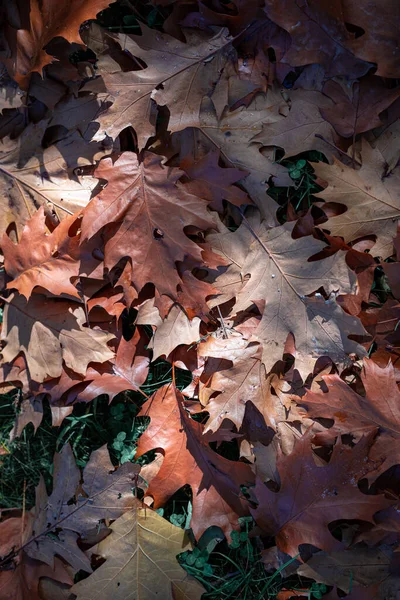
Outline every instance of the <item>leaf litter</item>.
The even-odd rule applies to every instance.
[[[76,0],[66,5],[47,0],[3,10],[0,132],[2,360],[0,367],[1,401],[1,490],[0,599],[93,598],[235,598],[372,598],[386,600],[398,593],[399,509],[398,403],[399,311],[399,102],[398,9],[390,0],[373,9],[365,2],[326,5],[272,0],[114,3]]]

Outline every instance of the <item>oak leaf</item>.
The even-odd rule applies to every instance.
[[[255,302],[265,301],[261,321],[253,335],[253,339],[261,342],[263,346],[263,361],[268,373],[276,361],[281,359],[282,349],[289,333],[294,334],[296,347],[296,367],[306,375],[312,370],[313,357],[327,355],[337,362],[345,361],[346,353],[354,352],[364,356],[363,347],[346,337],[351,334],[366,335],[358,319],[346,314],[335,301],[335,293],[339,290],[352,291],[355,281],[354,274],[349,270],[342,255],[337,254],[318,261],[308,262],[309,258],[323,248],[324,243],[310,236],[297,239],[292,238],[293,222],[269,230],[254,209],[249,210],[238,231],[213,235],[208,238],[213,247],[229,259],[233,248],[235,253],[234,258],[226,272],[217,278],[215,284],[223,293],[219,301],[224,302],[235,296],[234,314],[247,309]],[[322,282],[329,298],[326,302],[322,297],[306,297],[318,289]]]
[[[365,398],[359,395],[336,374],[322,376],[327,391],[308,391],[301,403],[307,410],[310,417],[323,417],[335,419],[333,434],[351,432],[358,436],[363,432],[378,427],[379,431],[378,437],[370,452],[370,457],[374,460],[381,461],[380,472],[400,463],[400,395],[391,361],[383,368],[379,367],[373,360],[365,358],[361,378],[365,391]]]
[[[391,78],[396,78],[400,76],[400,52],[398,44],[398,35],[399,19],[395,0],[385,0],[379,3],[379,6],[372,5],[368,2],[358,2],[350,0],[343,3],[343,15],[346,22],[354,24],[363,30],[363,34],[352,40],[351,47],[356,56],[366,61],[377,64],[376,74],[382,77]]]
[[[166,600],[199,600],[204,591],[201,585],[184,571],[176,559],[176,555],[191,548],[185,531],[173,525],[150,509],[136,501],[131,510],[116,520],[111,526],[111,534],[96,546],[96,554],[106,560],[94,573],[71,588],[71,593],[75,594],[78,600],[108,600],[111,596],[117,600],[124,600],[133,594],[136,599],[149,600],[158,595]]]
[[[148,338],[138,328],[128,342],[123,338],[119,341],[115,358],[102,364],[97,363],[89,366],[84,376],[80,376],[64,367],[60,377],[41,383],[34,391],[35,395],[45,394],[49,395],[51,403],[71,405],[76,402],[88,402],[103,394],[108,395],[110,403],[118,393],[129,390],[139,390],[146,380],[149,368],[149,351],[145,348]],[[55,410],[56,406],[51,405],[51,409]]]
[[[168,169],[162,165],[162,158],[146,152],[144,162],[139,163],[136,155],[126,151],[114,164],[111,159],[102,160],[95,172],[95,177],[108,180],[108,186],[100,195],[93,199],[83,212],[82,231],[83,242],[106,226],[106,236],[104,265],[111,270],[121,259],[126,257],[130,259],[132,266],[131,276],[133,285],[138,293],[147,283],[152,282],[160,294],[164,294],[175,300],[177,294],[177,286],[181,280],[176,270],[176,261],[181,261],[189,254],[198,265],[202,264],[201,248],[184,234],[184,228],[190,226],[205,229],[213,227],[214,223],[211,213],[207,212],[207,201],[186,192],[184,186],[176,183],[183,172],[177,169]]]
[[[44,381],[48,376],[57,377],[61,375],[63,362],[76,373],[85,374],[89,363],[94,362],[105,362],[115,355],[106,343],[114,338],[113,334],[83,326],[86,320],[85,310],[78,304],[70,303],[66,301],[50,300],[39,294],[34,294],[28,302],[23,296],[15,295],[8,300],[4,312],[4,319],[1,339],[7,343],[2,352],[5,361],[10,362],[22,351],[26,357],[30,378],[38,382]]]
[[[338,134],[344,137],[350,137],[358,133],[362,133],[383,125],[379,115],[399,97],[400,93],[398,89],[389,90],[381,79],[374,77],[366,77],[361,80],[359,84],[355,84],[350,93],[337,82],[330,80],[324,84],[323,93],[330,97],[336,104],[332,107],[321,107],[321,114],[325,120],[332,124]]]
[[[114,470],[106,445],[93,452],[83,471],[82,483],[77,487],[81,477],[70,448],[67,444],[60,454],[56,454],[55,465],[55,486],[46,506],[46,522],[53,526],[59,525],[66,531],[72,531],[84,536],[89,531],[98,525],[101,520],[112,520],[117,518],[132,507],[136,501],[132,491],[140,481],[139,471],[140,467],[129,462]],[[72,496],[76,499],[74,504],[68,503]],[[34,554],[34,541],[31,545]]]
[[[209,208],[222,212],[224,199],[235,205],[248,204],[252,202],[245,192],[233,184],[238,182],[248,175],[248,172],[233,168],[221,168],[218,164],[220,154],[220,150],[213,150],[197,161],[190,157],[185,157],[180,163],[180,167],[192,181],[185,184],[185,189],[199,197],[203,197],[209,201]]]
[[[271,87],[266,94],[258,94],[247,108],[241,107],[231,112],[226,110],[219,118],[212,97],[203,99],[200,118],[200,135],[211,141],[221,151],[221,155],[228,163],[249,173],[240,183],[260,210],[270,226],[277,225],[276,211],[278,206],[274,200],[266,194],[271,177],[275,185],[291,185],[292,181],[288,175],[286,168],[274,162],[271,157],[264,155],[260,150],[260,144],[253,141],[254,137],[262,131],[263,124],[276,122],[281,119],[280,108],[286,109],[287,105],[276,87]]]
[[[25,226],[16,246],[5,233],[0,243],[4,256],[4,264],[7,274],[14,279],[6,285],[8,289],[15,289],[29,300],[34,288],[38,286],[47,290],[56,296],[64,294],[80,299],[80,295],[70,278],[79,276],[79,240],[68,236],[68,231],[77,218],[69,215],[50,235],[45,235],[45,218],[44,209],[42,206],[32,217]]]
[[[259,503],[257,509],[251,509],[251,513],[259,526],[268,533],[276,536],[276,543],[281,550],[293,556],[298,553],[298,545],[303,544],[310,544],[327,552],[331,552],[342,547],[342,543],[333,537],[328,528],[330,522],[342,519],[358,519],[373,522],[373,514],[391,503],[382,495],[368,495],[361,492],[356,483],[377,465],[365,459],[373,440],[374,434],[363,437],[353,449],[337,441],[329,462],[326,466],[316,466],[311,445],[312,432],[308,432],[296,441],[294,449],[290,455],[279,454],[277,462],[277,467],[281,482],[280,490],[276,492],[272,491],[261,481],[257,479],[254,493]]]
[[[332,155],[332,147],[338,141],[332,126],[325,118],[321,109],[334,107],[332,101],[318,91],[296,90],[289,97],[291,101],[291,108],[287,116],[283,115],[278,121],[272,123],[264,124],[261,132],[252,138],[251,142],[258,142],[265,146],[276,146],[284,149],[287,158],[305,151],[317,150],[328,156]]]
[[[231,337],[227,339],[216,339],[211,337],[199,345],[198,356],[205,357],[223,358],[231,362],[230,367],[215,372],[207,385],[220,394],[209,400],[206,406],[209,416],[204,432],[218,430],[224,419],[229,419],[239,430],[244,417],[246,402],[251,401],[259,410],[264,408],[268,394],[268,388],[265,370],[261,360],[262,354],[262,347],[256,343],[249,343],[241,337]],[[265,414],[269,413],[265,409]]]
[[[152,320],[150,324],[156,327],[155,331],[148,347],[153,350],[153,361],[163,355],[168,357],[174,349],[181,345],[190,345],[198,341],[200,337],[200,320],[197,316],[189,320],[182,308],[175,304],[163,321],[159,316],[157,320]]]
[[[399,142],[400,134],[400,118],[391,122],[386,126],[375,131],[369,132],[369,139],[372,146],[380,151],[386,163],[386,174],[391,173],[396,167],[400,158],[400,146]],[[358,156],[361,160],[363,159]]]
[[[0,571],[0,598],[7,600],[44,600],[40,592],[40,583],[42,578],[47,578],[71,585],[72,579],[68,573],[64,564],[61,559],[56,558],[54,569],[43,563],[30,558],[24,553],[20,554],[9,569]]]
[[[11,58],[5,61],[8,71],[18,82],[20,86],[26,88],[29,81],[29,74],[33,71],[41,72],[44,66],[52,62],[52,58],[43,48],[55,37],[62,37],[72,43],[83,44],[79,32],[80,25],[88,19],[95,18],[97,14],[109,5],[109,0],[77,0],[67,3],[61,3],[54,0],[31,0],[29,5],[25,6],[24,10],[29,13],[29,26],[25,29],[21,28],[16,31],[15,48],[11,48],[13,52]]]
[[[373,584],[381,582],[388,577],[391,560],[391,553],[388,547],[370,549],[360,546],[330,553],[320,552],[313,554],[309,560],[297,569],[297,573],[301,576],[310,578],[320,583],[324,583],[328,585],[336,585],[342,590],[348,594],[351,590],[353,585],[366,587]]]
[[[329,229],[333,236],[342,236],[347,243],[365,235],[375,235],[377,240],[373,250],[373,254],[386,258],[392,254],[392,241],[396,233],[397,221],[400,216],[400,197],[398,191],[398,176],[395,172],[385,176],[386,162],[378,148],[372,148],[364,138],[362,144],[362,166],[358,171],[334,159],[334,164],[330,165],[320,162],[313,165],[317,177],[328,183],[328,187],[315,195],[329,202],[337,202],[343,204],[347,207],[347,211],[337,216],[331,217],[324,228]]]
[[[193,496],[193,512],[191,526],[196,537],[201,535],[210,524],[217,525],[227,534],[233,529],[238,529],[237,517],[248,513],[247,503],[241,498],[240,486],[253,482],[253,475],[249,466],[243,463],[230,461],[214,452],[203,437],[203,428],[201,424],[191,419],[185,409],[182,394],[171,386],[164,386],[155,393],[148,402],[144,404],[139,416],[148,415],[152,421],[139,440],[137,456],[140,456],[152,449],[162,448],[165,456],[161,469],[151,482],[147,493],[154,497],[154,508],[162,506],[178,489],[187,484],[191,485]]]
[[[36,489],[36,505],[24,519],[7,520],[0,524],[1,533],[7,533],[7,542],[0,548],[3,556],[20,547],[15,556],[9,559],[14,561],[9,570],[0,572],[0,597],[22,600],[26,598],[43,598],[36,592],[40,577],[45,576],[67,584],[73,583],[64,570],[58,555],[70,565],[74,573],[81,569],[91,572],[90,560],[77,545],[78,534],[84,537],[104,519],[115,519],[138,503],[132,493],[132,488],[144,483],[138,478],[139,466],[127,463],[114,472],[106,446],[92,453],[90,459],[83,472],[82,488],[80,487],[81,473],[77,466],[70,446],[66,445],[61,452],[55,455],[53,492],[48,498],[42,478]],[[76,498],[76,503],[70,503],[71,498]],[[51,531],[54,535],[46,535]],[[15,590],[11,591],[13,585]]]
[[[381,265],[388,279],[389,286],[392,293],[394,297],[398,300],[400,299],[400,270],[399,266],[400,252],[400,237],[398,233],[393,243],[395,251],[396,262],[385,262]]]
[[[24,225],[42,204],[47,210],[52,206],[60,221],[68,214],[72,214],[87,205],[96,182],[93,178],[80,183],[77,179],[75,169],[91,164],[96,160],[109,153],[101,143],[85,141],[78,132],[74,132],[56,144],[44,149],[39,145],[46,129],[43,121],[35,125],[30,124],[17,140],[5,140],[2,145],[0,156],[0,189],[2,197],[0,216],[0,231],[5,232],[12,223],[19,236]]]
[[[350,74],[354,79],[366,74],[370,67],[368,63],[354,56],[352,49],[353,35],[349,33],[345,26],[341,4],[333,3],[329,5],[321,4],[316,0],[303,5],[294,3],[289,0],[277,3],[272,0],[265,0],[265,11],[270,19],[289,33],[293,42],[281,61],[294,67],[307,65],[313,63],[318,63],[324,66],[326,72],[330,77]],[[357,25],[357,21],[350,20],[348,21]]]
[[[113,101],[112,107],[98,116],[101,127],[98,134],[102,136],[106,133],[114,138],[128,125],[132,125],[136,130],[140,148],[144,147],[151,133],[150,122],[151,103],[153,99],[160,106],[167,105],[170,113],[169,130],[175,131],[198,125],[201,100],[209,91],[231,52],[231,41],[226,29],[220,29],[212,36],[200,34],[194,30],[186,30],[187,43],[150,28],[141,22],[141,35],[111,34],[102,30],[99,26],[92,26],[87,40],[88,46],[100,56],[99,70],[107,90]],[[147,67],[123,72],[117,62],[110,64],[108,60],[102,65],[101,54],[105,53],[107,58],[109,47],[117,45],[132,56],[146,63]]]

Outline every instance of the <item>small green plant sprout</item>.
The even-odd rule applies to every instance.
[[[288,171],[291,178],[295,181],[299,180],[304,174],[305,167],[307,166],[307,161],[303,159],[301,159],[296,162],[297,163],[293,163],[288,167]]]

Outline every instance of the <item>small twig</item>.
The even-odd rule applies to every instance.
[[[172,365],[172,381],[175,392],[177,390],[176,385],[175,368],[175,364],[173,360]]]
[[[354,127],[352,143],[352,165],[354,169],[355,167],[355,146],[356,128],[357,124],[359,107],[360,99],[360,87],[358,83],[355,83],[355,93],[357,93],[357,102],[355,116]]]
[[[24,479],[23,489],[22,508],[21,530],[21,545],[23,545],[24,537],[24,523],[25,519],[26,503],[26,479]]]
[[[219,314],[221,324],[223,331],[223,338],[226,339],[228,338],[228,336],[224,321],[224,320],[221,313],[219,305],[217,305],[217,309]]]

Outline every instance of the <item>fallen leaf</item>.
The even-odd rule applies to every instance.
[[[338,140],[333,128],[324,115],[322,108],[329,110],[333,104],[327,97],[317,91],[297,90],[292,93],[290,111],[287,116],[282,116],[278,121],[263,125],[262,132],[253,137],[251,141],[260,143],[265,146],[275,146],[285,149],[285,159],[305,151],[317,150],[330,157],[332,153],[332,148]]]
[[[380,461],[379,471],[383,472],[391,466],[400,463],[399,445],[398,441],[400,434],[400,394],[397,385],[392,364],[389,362],[385,368],[381,368],[370,359],[364,358],[361,379],[366,392],[365,397],[360,396],[336,374],[322,376],[326,391],[308,391],[301,403],[307,410],[310,417],[323,417],[335,419],[334,430],[336,435],[342,432],[352,432],[358,435],[373,428],[379,428],[379,435],[370,452],[370,456],[372,460]]]
[[[353,585],[367,587],[373,584],[379,583],[388,577],[391,558],[391,553],[388,548],[377,548],[371,549],[356,546],[354,548],[337,551],[327,554],[324,552],[317,552],[304,564],[297,569],[297,573],[301,576],[310,578],[320,583],[324,583],[328,585],[336,585],[342,590],[348,594],[351,590]]]
[[[363,236],[372,234],[376,236],[377,240],[373,250],[374,255],[386,258],[392,254],[392,241],[396,233],[397,221],[400,215],[400,201],[397,189],[398,187],[397,176],[393,173],[385,177],[385,161],[380,151],[376,148],[372,148],[367,141],[362,140],[362,166],[358,171],[334,159],[334,165],[328,165],[321,162],[313,164],[317,177],[328,183],[328,187],[315,195],[327,202],[338,202],[347,206],[347,211],[340,215],[331,218],[324,226],[334,236],[342,236],[347,243]]]
[[[287,105],[276,87],[271,87],[266,94],[258,94],[247,108],[241,107],[231,112],[224,112],[221,118],[217,117],[212,97],[203,99],[200,120],[200,131],[220,150],[227,163],[250,173],[240,182],[271,227],[277,224],[276,213],[278,206],[272,198],[267,195],[268,183],[271,177],[275,185],[291,185],[292,181],[288,175],[286,168],[273,162],[271,158],[261,153],[259,144],[254,142],[253,138],[262,130],[263,124],[279,121],[281,117],[280,108]]]
[[[78,600],[87,600],[91,599],[108,600],[111,594],[116,600],[123,600],[133,594],[142,600],[149,600],[158,595],[166,600],[199,600],[204,591],[203,587],[180,567],[175,555],[191,548],[185,531],[171,524],[149,508],[143,507],[137,500],[131,510],[116,520],[111,526],[111,534],[96,546],[96,553],[106,561],[92,575],[71,587],[71,593],[75,594]]]
[[[316,63],[323,65],[328,76],[346,75],[350,74],[354,79],[363,75],[370,69],[370,65],[354,55],[352,49],[353,35],[349,33],[345,26],[343,15],[344,11],[340,4],[322,5],[316,1],[308,2],[304,4],[295,4],[289,1],[277,3],[272,0],[265,0],[265,10],[269,18],[288,32],[292,40],[292,44],[282,60],[292,66],[301,66]],[[348,18],[347,21],[355,24],[359,24],[357,20]]]
[[[223,200],[227,200],[233,204],[238,206],[251,203],[250,199],[245,192],[238,187],[233,185],[246,177],[248,173],[239,169],[231,168],[221,168],[218,163],[220,155],[219,150],[209,151],[209,153],[197,161],[190,157],[183,158],[180,163],[180,167],[192,181],[185,184],[185,189],[192,193],[209,201],[209,207],[214,210],[223,211]]]
[[[206,424],[205,432],[218,430],[225,418],[230,420],[239,429],[244,418],[246,402],[250,401],[261,411],[267,403],[268,389],[265,370],[261,361],[262,349],[259,344],[250,344],[242,338],[217,339],[210,337],[207,341],[200,343],[198,352],[199,356],[208,357],[223,358],[231,362],[231,366],[223,370],[216,371],[208,384],[214,391],[221,392],[216,397],[212,397],[206,405],[206,409],[209,413],[209,418]],[[266,416],[268,412],[266,408],[265,412]]]
[[[111,334],[83,326],[86,319],[84,310],[79,304],[75,304],[64,301],[51,300],[35,293],[28,302],[20,295],[13,296],[6,304],[1,339],[7,343],[2,352],[4,360],[10,362],[22,351],[26,357],[30,378],[39,382],[44,381],[47,376],[54,377],[60,376],[63,362],[76,373],[85,374],[90,362],[105,362],[115,355],[106,343],[115,337]]]
[[[30,558],[24,554],[7,570],[0,571],[0,597],[9,600],[43,600],[39,590],[40,581],[42,577],[47,577],[71,585],[72,579],[66,570],[63,562],[59,559],[55,558],[55,568],[53,569],[43,563]]]
[[[29,80],[29,74],[33,71],[41,72],[44,66],[52,62],[52,58],[43,48],[55,37],[62,37],[71,42],[82,43],[79,33],[80,24],[89,19],[95,18],[98,13],[109,5],[109,0],[76,0],[67,4],[62,4],[53,0],[45,0],[41,2],[37,0],[31,0],[30,7],[26,7],[29,17],[29,29],[18,29],[15,33],[15,48],[13,56],[5,61],[9,74],[15,77],[21,87],[26,88]]]
[[[202,264],[201,248],[185,235],[184,228],[190,225],[200,228],[208,228],[214,225],[211,215],[206,209],[207,202],[186,192],[183,186],[177,185],[177,181],[182,173],[177,169],[172,170],[163,166],[160,157],[147,152],[143,163],[139,163],[135,154],[126,151],[114,164],[111,159],[102,160],[95,172],[95,176],[108,181],[108,185],[102,193],[90,202],[83,214],[82,229],[82,240],[90,238],[102,228],[106,227],[108,241],[105,245],[104,265],[111,270],[122,258],[128,257],[132,265],[132,283],[138,293],[149,282],[153,283],[160,294],[164,294],[174,299],[178,293],[176,287],[181,280],[176,270],[175,261],[183,261],[186,255],[191,255],[198,264]],[[169,202],[169,209],[164,203]]]
[[[164,320],[160,320],[156,326],[156,330],[150,342],[148,347],[153,350],[153,361],[163,355],[168,357],[174,349],[181,345],[190,345],[198,341],[200,337],[199,326],[200,328],[200,319],[196,316],[190,321],[183,311],[178,305],[174,305]]]
[[[319,261],[307,262],[309,258],[325,245],[310,235],[296,240],[292,238],[293,222],[267,230],[266,223],[261,221],[259,213],[250,209],[238,230],[233,234],[229,232],[210,237],[209,241],[229,259],[231,246],[235,246],[235,257],[227,271],[216,279],[216,287],[224,292],[220,301],[224,302],[235,296],[234,314],[247,309],[255,302],[265,300],[262,319],[252,337],[263,345],[263,361],[268,372],[282,356],[282,349],[289,333],[294,334],[296,349],[296,367],[306,376],[312,369],[314,356],[329,355],[335,362],[345,362],[347,353],[354,352],[362,356],[364,352],[363,348],[346,337],[351,334],[366,335],[359,320],[346,314],[336,303],[335,294],[339,289],[352,291],[354,283],[354,275],[348,268],[344,260],[344,255],[337,254]],[[306,297],[316,291],[322,282],[329,299],[325,301],[322,297]]]
[[[61,221],[67,214],[71,214],[87,205],[96,182],[92,179],[80,183],[74,174],[74,170],[86,165],[90,165],[96,160],[109,153],[101,143],[85,141],[77,131],[55,144],[45,149],[41,148],[41,140],[44,134],[45,126],[43,120],[36,125],[30,124],[17,140],[6,140],[2,145],[0,156],[0,188],[2,195],[2,209],[0,213],[0,229],[4,234],[11,224],[16,228],[18,240],[23,227],[42,204],[47,212],[52,206]]]
[[[296,555],[300,544],[311,544],[329,553],[342,547],[342,543],[333,537],[328,528],[330,522],[342,519],[359,519],[373,523],[373,514],[381,508],[387,507],[390,503],[383,495],[368,495],[361,492],[356,483],[376,465],[365,460],[369,448],[373,442],[373,435],[364,436],[353,449],[338,442],[334,447],[329,463],[325,466],[316,466],[311,445],[312,433],[309,431],[295,442],[294,450],[289,456],[278,455],[277,468],[282,482],[278,492],[271,491],[261,480],[257,479],[254,493],[259,503],[256,509],[251,508],[251,512],[258,525],[267,533],[275,536],[277,545],[282,551],[292,556]]]
[[[398,89],[388,90],[383,81],[376,76],[363,78],[359,84],[354,84],[351,90],[345,89],[339,83],[332,80],[326,82],[323,88],[323,93],[330,97],[336,104],[332,107],[321,107],[321,114],[325,120],[332,124],[338,134],[344,137],[350,137],[380,126],[382,122],[379,115],[399,97],[400,93]]]
[[[138,441],[137,458],[152,449],[161,448],[164,453],[164,460],[160,470],[150,483],[147,493],[153,497],[155,509],[161,506],[179,489],[186,484],[191,485],[193,496],[193,509],[191,525],[196,537],[200,536],[209,525],[218,525],[227,535],[233,529],[238,529],[237,516],[248,514],[246,502],[241,497],[240,486],[253,482],[253,475],[249,466],[240,462],[230,461],[214,452],[203,438],[203,428],[201,424],[191,419],[183,406],[183,395],[170,385],[159,389],[142,408],[138,416],[149,416],[151,420],[150,425]]]
[[[175,131],[198,125],[201,100],[208,92],[219,71],[229,57],[231,51],[231,40],[226,29],[220,29],[212,35],[199,35],[197,31],[186,30],[187,44],[164,33],[151,29],[141,22],[141,35],[111,34],[92,24],[87,41],[88,46],[100,57],[99,70],[102,75],[106,88],[113,101],[112,107],[98,117],[102,127],[97,135],[107,134],[114,138],[128,125],[132,125],[136,130],[140,148],[144,147],[149,136],[151,103],[152,99],[160,106],[167,105],[170,111],[169,130]],[[108,52],[111,45],[117,45],[132,56],[146,63],[146,67],[133,71],[133,65],[137,67],[138,61],[134,61],[130,71],[122,71],[117,62],[110,65],[108,61],[102,66],[101,55]],[[90,84],[83,89],[89,89]]]
[[[392,78],[400,77],[399,59],[400,57],[397,39],[398,26],[399,22],[394,0],[385,0],[377,6],[373,6],[366,2],[354,2],[349,0],[343,4],[343,15],[346,22],[355,24],[363,30],[363,35],[352,40],[351,45],[354,54],[364,60],[377,64],[376,74],[383,77]]]
[[[15,289],[29,300],[34,287],[42,287],[57,296],[64,294],[80,299],[79,293],[70,278],[79,276],[79,239],[69,237],[68,230],[76,220],[75,216],[67,217],[50,235],[45,235],[45,217],[44,210],[42,206],[32,217],[24,227],[18,245],[14,244],[7,235],[3,234],[1,242],[1,247],[4,254],[4,263],[7,274],[14,279],[6,285],[8,289]]]

